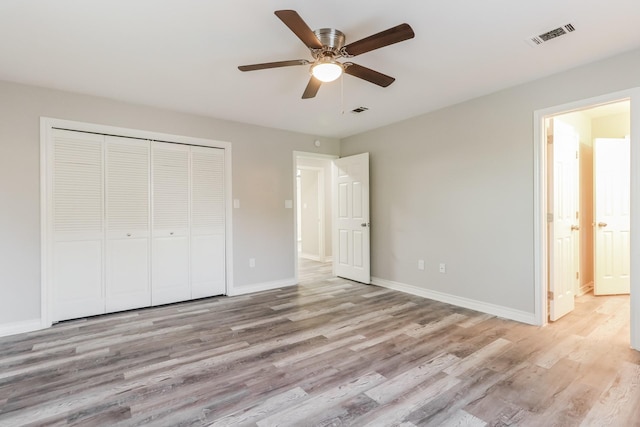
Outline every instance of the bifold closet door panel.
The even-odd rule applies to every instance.
[[[189,269],[189,146],[176,144],[151,142],[152,168],[151,176],[152,196],[152,304],[157,305],[191,299],[191,291]]]
[[[224,150],[213,148],[192,146],[191,151],[191,236],[191,273],[192,299],[224,294],[226,290],[225,281],[225,216],[224,193]]]
[[[149,179],[150,143],[146,141],[128,138],[107,136],[105,143],[105,162],[106,222],[107,234],[106,245],[107,249],[106,264],[106,311],[111,312],[149,306],[151,305],[150,260],[150,190]]]
[[[105,309],[103,260],[104,256],[104,166],[103,151],[104,137],[100,135],[59,130],[54,130],[52,137],[52,161],[50,183],[52,226],[51,258],[52,278],[52,320],[56,321],[104,313]]]

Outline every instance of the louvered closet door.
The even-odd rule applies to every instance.
[[[189,146],[174,144],[152,142],[152,154],[152,304],[156,305],[191,299],[191,292],[189,272]]]
[[[224,182],[224,150],[220,149],[194,146],[191,150],[191,272],[192,298],[201,298],[225,293],[225,235]]]
[[[149,176],[150,146],[149,141],[107,136],[105,144],[105,170],[107,246],[106,269],[106,311],[111,312],[147,306],[151,305],[150,260]]]
[[[104,136],[59,130],[54,130],[52,151],[53,159],[51,183],[52,211],[52,235],[53,301],[52,320],[55,321],[104,313],[105,309],[103,278],[104,239],[103,148]]]

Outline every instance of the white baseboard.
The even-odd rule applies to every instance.
[[[594,283],[592,282],[588,282],[590,283],[585,284],[580,287],[576,296],[581,296],[586,294],[592,291],[594,287]]]
[[[34,320],[23,321],[4,324],[0,324],[0,337],[35,331],[39,330],[44,328],[40,319],[32,319]]]
[[[536,320],[534,314],[506,307],[466,298],[436,291],[430,290],[415,286],[391,281],[374,277],[372,277],[371,283],[375,285],[430,299],[485,313],[527,324],[536,325]]]
[[[247,285],[241,286],[235,286],[232,291],[228,293],[228,296],[235,296],[248,294],[258,292],[276,289],[284,287],[293,286],[298,284],[296,277],[292,278],[268,282]]]

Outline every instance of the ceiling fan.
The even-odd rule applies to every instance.
[[[314,60],[303,59],[273,62],[239,66],[239,70],[246,71],[301,65],[310,65],[311,77],[301,99],[306,99],[315,97],[322,83],[334,81],[344,73],[357,77],[385,88],[396,80],[389,76],[363,66],[350,62],[337,62],[338,58],[349,58],[396,43],[413,38],[415,34],[409,24],[404,23],[360,40],[345,45],[346,37],[341,31],[331,28],[324,28],[312,31],[295,10],[277,10],[275,14],[309,49]]]

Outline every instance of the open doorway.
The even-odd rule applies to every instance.
[[[638,238],[629,232],[634,223],[638,226],[639,218],[632,206],[638,206],[638,199],[631,190],[637,187],[639,170],[636,135],[631,135],[631,129],[638,129],[639,114],[630,112],[638,93],[637,89],[535,112],[536,130],[537,178],[536,185],[536,317],[541,325],[557,320],[574,309],[575,296],[597,294],[625,294],[625,288],[603,286],[602,276],[608,279],[614,273],[625,279],[632,296],[625,298],[630,315],[631,343],[633,348],[640,348],[638,305],[638,273],[634,274],[634,262],[639,256],[632,242]],[[608,177],[607,185],[598,184],[598,170],[605,169],[603,160],[616,151],[623,154],[613,161],[615,173],[628,170],[624,179]],[[615,204],[624,226],[614,230],[616,221],[603,219],[602,205],[607,205],[607,212]],[[613,196],[605,191],[607,186],[627,195],[626,202],[617,200],[612,204]],[[603,249],[616,251],[614,255],[603,253]],[[627,150],[610,148],[617,146],[624,147],[626,141]]]
[[[630,129],[630,103],[628,99],[544,118],[548,148],[547,153],[548,236],[547,243],[549,282],[549,320],[554,322],[575,309],[575,298],[588,294],[599,295],[628,295],[630,288],[630,210],[630,177],[629,173],[630,157],[629,143]],[[628,298],[617,299],[628,311]]]
[[[313,153],[295,152],[294,156],[295,210],[295,252],[296,278],[299,280],[315,274],[319,271],[323,272],[331,270],[332,256],[332,197],[331,193],[332,167],[332,160],[338,157]]]

